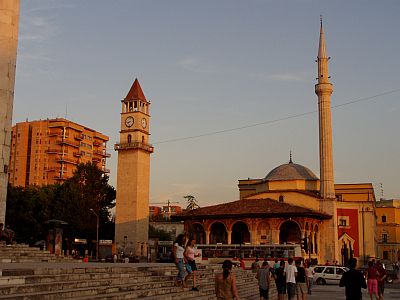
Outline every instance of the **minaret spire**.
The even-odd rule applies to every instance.
[[[335,199],[334,182],[333,168],[332,133],[330,101],[330,97],[333,91],[333,87],[329,80],[328,67],[328,62],[329,58],[327,55],[325,39],[322,23],[322,16],[321,21],[319,45],[317,60],[318,66],[318,82],[315,86],[315,92],[318,96],[319,116],[319,134],[320,156],[320,196],[324,199]]]
[[[318,82],[315,86],[315,92],[318,97],[319,125],[319,138],[320,160],[320,210],[332,216],[332,219],[326,221],[321,229],[321,236],[324,236],[324,243],[321,247],[320,251],[322,259],[331,259],[338,260],[339,254],[337,216],[337,205],[335,196],[334,181],[332,138],[331,109],[330,98],[333,91],[333,87],[329,80],[328,65],[329,58],[326,49],[325,37],[322,24],[322,16],[321,19],[319,45],[317,61],[318,65]]]

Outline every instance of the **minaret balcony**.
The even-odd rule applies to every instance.
[[[154,149],[154,147],[150,144],[144,143],[137,141],[132,141],[134,142],[126,143],[117,143],[113,146],[116,151],[120,150],[135,149],[140,149],[148,152],[153,153]]]

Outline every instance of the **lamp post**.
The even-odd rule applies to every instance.
[[[91,207],[90,211],[95,215],[97,220],[96,229],[96,259],[98,259],[99,255],[99,216]]]

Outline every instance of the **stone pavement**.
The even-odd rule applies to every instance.
[[[319,285],[313,285],[313,294],[306,299],[311,300],[321,300],[325,299],[330,300],[345,300],[345,289],[340,287],[336,285],[327,285],[323,286]],[[396,299],[396,300],[400,299],[400,283],[396,283],[392,284],[386,284],[385,288],[384,299],[387,300],[392,300]],[[363,299],[370,299],[367,290],[363,290]]]

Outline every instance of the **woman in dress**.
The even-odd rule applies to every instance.
[[[216,296],[218,300],[239,300],[236,284],[236,277],[232,273],[232,262],[229,260],[225,260],[222,265],[223,271],[222,273],[215,276],[215,288]]]
[[[198,253],[195,254],[195,248],[194,250],[195,244],[195,239],[191,237],[188,241],[184,254],[185,260],[186,258],[187,263],[190,267],[189,268],[191,271],[185,279],[185,283],[192,275],[193,279],[193,285],[192,290],[195,291],[199,291],[196,284],[196,274],[197,268],[195,260],[195,257],[197,257],[201,255]]]
[[[178,270],[178,273],[175,279],[175,284],[176,286],[180,286],[187,287],[187,286],[184,279],[186,274],[185,269],[184,255],[185,249],[185,237],[183,234],[179,234],[177,237],[173,247],[173,253],[175,260],[175,264]]]

